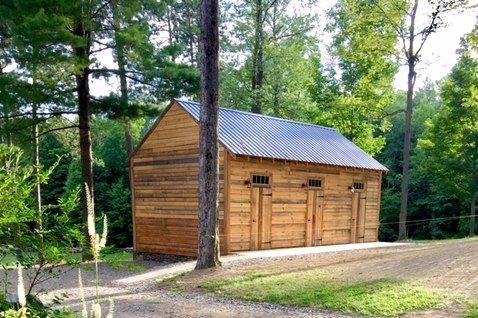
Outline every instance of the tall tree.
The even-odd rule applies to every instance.
[[[442,85],[442,96],[444,107],[436,118],[430,121],[424,137],[420,142],[420,147],[427,153],[426,165],[437,181],[435,190],[439,192],[446,192],[458,198],[467,202],[470,208],[469,216],[469,236],[476,235],[476,208],[478,197],[478,71],[478,27],[475,27],[474,31],[464,39],[459,61],[454,67],[447,81]]]
[[[268,13],[263,0],[253,0],[252,10],[254,18],[254,43],[252,55],[252,77],[251,86],[253,95],[252,112],[260,114],[262,113],[263,93],[264,71],[264,41],[265,43],[264,34],[264,15]]]
[[[221,42],[224,57],[221,62],[221,73],[221,104],[230,107],[261,113],[298,119],[305,117],[300,115],[301,110],[296,107],[299,103],[304,106],[311,103],[308,91],[303,89],[309,85],[312,77],[312,64],[309,57],[318,55],[317,40],[312,31],[316,21],[314,13],[303,10],[291,11],[297,6],[297,1],[287,0],[272,1],[266,0],[242,2],[232,1],[224,5],[224,21],[232,21],[224,24]],[[306,3],[313,4],[314,0]]]
[[[381,10],[376,7],[370,7],[370,0],[339,0],[329,13],[329,17],[334,21],[327,29],[334,36],[331,48],[332,56],[339,72],[328,74],[321,74],[325,71],[318,64],[316,69],[318,73],[312,91],[317,107],[313,120],[319,123],[334,126],[363,149],[373,155],[379,153],[385,144],[385,139],[378,134],[382,128],[382,117],[386,106],[392,103],[395,97],[393,89],[393,79],[399,68],[395,58],[396,54],[397,35],[393,24],[399,24],[403,17],[404,1],[390,0],[378,0],[379,5],[385,7],[387,18],[383,15]]]
[[[120,83],[120,108],[125,110],[128,106],[129,100],[126,74],[125,45],[121,32],[122,32],[122,18],[119,11],[119,0],[111,0],[111,6],[114,29],[114,42],[115,44],[114,51],[118,67]],[[128,156],[132,153],[134,145],[133,138],[131,132],[131,124],[128,118],[122,118],[125,132],[125,143]]]
[[[399,219],[399,234],[398,239],[403,241],[407,236],[407,230],[406,225],[408,210],[408,197],[410,178],[410,160],[411,142],[412,124],[413,104],[415,84],[417,76],[416,67],[419,61],[423,49],[430,35],[435,32],[443,25],[443,17],[444,13],[454,8],[460,1],[454,0],[438,0],[428,2],[433,7],[425,27],[421,27],[417,25],[417,17],[419,5],[419,0],[412,0],[406,13],[407,21],[399,24],[394,23],[397,33],[400,38],[402,44],[401,51],[408,69],[407,84],[407,100],[403,155],[402,181],[401,186],[401,205]],[[374,1],[374,5],[380,9],[385,17],[392,21],[386,12],[385,7]]]
[[[201,96],[200,129],[199,184],[199,233],[198,256],[196,269],[212,268],[220,265],[219,256],[218,209],[218,109],[219,83],[219,6],[217,0],[202,0],[200,25],[201,29],[200,44],[201,61],[200,65],[201,73]]]
[[[32,0],[23,0],[0,5],[0,15],[6,26],[4,29],[15,39],[12,52],[20,52],[13,58],[13,62],[27,60],[22,47],[43,47],[43,56],[48,61],[52,60],[52,66],[48,67],[55,72],[54,78],[58,79],[56,86],[64,90],[76,93],[76,105],[73,110],[78,114],[78,124],[64,128],[79,127],[79,143],[83,182],[87,186],[93,202],[93,159],[91,142],[91,117],[95,106],[106,104],[103,100],[90,96],[90,79],[122,74],[122,100],[126,101],[124,76],[126,77],[138,91],[162,98],[179,95],[183,88],[187,90],[195,88],[195,74],[187,67],[170,62],[168,55],[160,49],[155,50],[155,46],[151,41],[151,26],[146,22],[160,13],[162,4],[155,1],[137,2],[125,2],[112,7],[108,0],[77,1],[73,4],[64,2],[47,2]],[[134,53],[121,60],[123,69],[109,69],[96,58],[98,54],[107,50],[115,49],[121,58],[121,53],[130,52],[134,46]],[[86,225],[87,216],[86,205],[86,191],[83,195],[85,238],[88,239]],[[124,118],[126,112],[116,110]],[[116,14],[112,14],[112,9],[118,9]],[[115,39],[119,41],[119,46],[115,45]],[[19,112],[25,114],[21,108]]]
[[[199,24],[200,2],[199,0],[178,0],[170,2],[167,9],[166,22],[166,29],[168,36],[168,42],[170,47],[174,52],[173,57],[175,59],[179,57],[183,58],[188,61],[189,65],[197,66],[198,45],[199,33]]]

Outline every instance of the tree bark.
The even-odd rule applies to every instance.
[[[90,246],[87,223],[88,216],[86,191],[85,186],[87,188],[94,203],[93,168],[93,160],[91,139],[90,120],[91,113],[90,106],[90,97],[88,71],[88,67],[83,67],[75,76],[77,85],[76,89],[77,93],[78,103],[79,138],[83,185],[82,186],[82,196],[83,210],[82,215],[84,236],[87,243],[83,250],[83,260],[92,260],[91,250],[86,246]],[[90,32],[86,30],[83,21],[77,21],[74,30],[75,35],[82,37],[86,40],[86,44],[81,46],[74,46],[74,56],[80,61],[85,61],[89,60],[90,44]]]
[[[172,46],[173,44],[173,31],[172,24],[171,19],[172,21],[171,14],[171,6],[168,6],[167,11],[166,17],[167,17],[168,35],[168,40],[169,46]],[[176,61],[176,57],[174,53],[172,56],[172,61],[174,62]]]
[[[121,29],[121,19],[118,13],[118,0],[114,0],[111,2],[112,8],[114,25],[115,31],[115,53],[119,72],[120,86],[120,103],[121,111],[124,112],[127,110],[129,103],[128,88],[127,86],[125,52],[125,46],[123,42],[119,33]],[[124,128],[125,138],[125,146],[128,158],[130,156],[133,150],[134,145],[133,138],[131,132],[131,125],[129,120],[124,114],[122,119]]]
[[[42,213],[41,191],[40,176],[40,164],[39,141],[39,127],[38,123],[34,125],[33,130],[34,155],[35,169],[36,182],[35,191],[35,203],[37,215],[37,228],[41,234],[41,232],[43,230]],[[35,122],[37,118],[37,106],[34,102],[32,112],[32,117]]]
[[[201,0],[201,19],[200,23],[201,31],[200,39],[201,53],[201,93],[200,130],[199,183],[199,233],[198,256],[196,269],[212,268],[220,266],[219,255],[218,210],[218,106],[219,84],[219,54],[218,17],[219,11],[218,0]]]
[[[414,7],[412,8],[411,19],[409,30],[409,44],[407,56],[408,70],[407,96],[406,119],[404,139],[403,159],[401,193],[401,206],[399,218],[399,231],[398,240],[404,240],[407,236],[407,230],[406,225],[408,210],[408,198],[409,182],[410,154],[411,146],[412,124],[414,89],[416,74],[415,70],[416,60],[416,56],[414,51],[415,29],[415,21],[418,4],[418,0],[415,0]]]
[[[195,2],[191,1],[190,5],[187,9],[187,19],[188,37],[189,55],[190,63],[191,65],[195,65],[196,61],[195,60],[194,47],[195,37],[195,33],[192,27],[193,14],[195,11]]]
[[[478,192],[476,192],[473,196],[471,202],[470,214],[469,231],[469,236],[471,237],[475,236],[476,218],[476,205],[478,198]]]
[[[263,3],[262,0],[255,0],[254,3],[255,8],[254,17],[254,25],[255,29],[254,42],[253,55],[252,78],[252,90],[253,94],[252,107],[251,109],[253,113],[262,114],[263,94],[264,68],[264,31],[263,27],[264,17]]]

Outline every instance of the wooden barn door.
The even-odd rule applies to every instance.
[[[250,248],[251,250],[266,249],[271,249],[271,230],[272,208],[272,191],[270,187],[253,187],[251,189],[251,229]]]
[[[365,213],[366,193],[363,191],[359,191],[352,194],[352,204],[351,227],[351,236],[350,243],[359,243],[364,242],[365,226]]]
[[[306,227],[306,246],[310,246],[321,245],[322,241],[323,225],[323,205],[324,197],[323,190],[317,189],[309,188],[307,194],[307,204]]]

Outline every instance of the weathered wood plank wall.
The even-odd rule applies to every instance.
[[[251,209],[255,211],[254,196],[250,195],[257,190],[245,185],[245,181],[250,180],[253,174],[271,175],[272,205],[272,211],[270,241],[270,248],[290,247],[312,245],[323,245],[349,243],[354,241],[358,242],[356,220],[352,220],[352,201],[353,195],[348,188],[355,181],[363,181],[366,185],[366,199],[362,216],[363,228],[359,230],[363,237],[362,242],[377,241],[377,231],[379,223],[380,196],[380,172],[364,171],[356,169],[336,168],[318,165],[245,158],[229,158],[230,206],[229,215],[230,251],[256,249],[255,233],[257,226],[251,223]],[[310,178],[323,179],[323,190],[310,190],[302,185]],[[317,198],[313,199],[314,194]]]
[[[174,254],[193,256],[197,254],[197,221],[198,217],[199,127],[195,121],[185,110],[174,104],[169,110],[138,150],[132,160],[132,172],[135,246],[136,252]],[[220,146],[220,194],[219,198],[221,246],[222,251],[225,251],[224,194],[224,149]]]

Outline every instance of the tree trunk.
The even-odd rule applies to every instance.
[[[172,46],[173,44],[173,31],[172,24],[171,19],[172,21],[171,14],[171,6],[168,6],[167,11],[166,17],[167,17],[168,35],[168,40],[169,46]],[[175,62],[176,58],[175,54],[173,54],[172,57],[172,61]]]
[[[410,27],[409,28],[409,44],[407,56],[408,68],[407,102],[406,113],[406,121],[404,139],[402,180],[401,189],[401,206],[399,218],[399,232],[398,239],[402,240],[406,239],[407,235],[406,223],[407,219],[408,207],[409,174],[410,160],[411,141],[412,127],[413,101],[414,91],[414,87],[416,76],[415,70],[416,58],[414,50],[415,18],[418,5],[418,0],[416,0],[412,10]]]
[[[37,215],[37,230],[41,233],[43,228],[42,221],[42,208],[41,195],[40,172],[40,165],[39,142],[39,126],[37,122],[33,128],[34,157],[35,167],[36,184],[35,189],[35,203]],[[32,109],[32,117],[35,122],[38,118],[37,115],[37,106],[34,102]]]
[[[118,32],[120,32],[121,28],[121,19],[118,14],[118,0],[111,1],[113,16],[115,32],[115,53],[117,61],[119,73],[120,83],[120,102],[121,112],[125,113],[128,107],[129,102],[127,82],[125,67],[125,46]],[[125,146],[128,157],[130,156],[133,150],[134,143],[133,138],[131,134],[131,125],[129,119],[123,114],[123,122],[125,137]]]
[[[470,215],[469,230],[469,236],[472,237],[476,235],[475,230],[476,224],[475,226],[476,216],[476,203],[478,199],[478,192],[477,192],[473,195],[471,203]]]
[[[252,79],[252,90],[253,94],[252,107],[251,109],[253,113],[262,114],[263,94],[264,66],[264,58],[263,54],[264,48],[264,31],[263,27],[264,17],[263,4],[262,0],[254,0],[255,7],[255,11],[254,24],[255,29],[254,42],[253,54]]]
[[[90,245],[87,224],[88,215],[87,204],[86,187],[90,193],[91,199],[94,203],[93,170],[93,162],[91,138],[90,123],[90,99],[88,75],[88,67],[84,67],[75,74],[77,86],[78,109],[79,131],[80,156],[81,162],[83,183],[82,188],[82,196],[83,210],[82,215],[84,236],[87,243],[83,251],[83,260],[92,260],[90,248],[85,248]],[[83,46],[74,46],[74,56],[80,61],[85,61],[89,60],[90,42],[90,33],[86,30],[82,21],[77,21],[75,27],[74,34],[83,37],[87,43]]]
[[[196,61],[195,60],[194,47],[195,37],[195,33],[192,26],[193,14],[195,10],[195,2],[191,1],[190,5],[187,9],[187,19],[188,37],[189,55],[190,63],[191,65],[195,65]]]
[[[200,167],[199,176],[199,233],[198,256],[196,269],[212,268],[220,266],[219,255],[218,208],[218,121],[219,70],[218,61],[219,55],[218,16],[219,12],[218,0],[201,0],[201,36],[200,40],[201,52],[201,100],[200,123],[200,150],[199,163]]]

